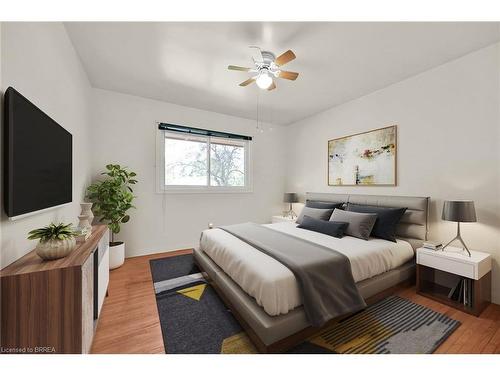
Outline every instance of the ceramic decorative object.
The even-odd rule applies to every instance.
[[[90,225],[89,219],[87,215],[79,215],[78,218],[79,220],[78,229],[84,230],[89,233],[91,232],[92,228],[91,223]]]
[[[76,228],[75,233],[75,238],[78,244],[80,242],[84,242],[90,237],[91,233],[87,231],[87,229]]]
[[[53,260],[65,257],[66,256],[73,251],[76,246],[76,241],[74,237],[70,237],[62,240],[54,239],[50,239],[46,241],[40,241],[36,247],[36,252],[38,256],[45,260]]]
[[[71,223],[66,224],[62,223],[52,223],[44,227],[33,229],[28,234],[28,239],[31,240],[40,240],[39,241],[35,249],[36,253],[44,260],[51,260],[65,257],[76,247],[75,233]]]
[[[84,202],[85,203],[80,203],[81,208],[81,212],[80,215],[86,215],[88,219],[88,221],[90,225],[90,229],[92,229],[92,224],[94,217],[94,215],[91,209],[93,204],[94,203],[90,203]]]

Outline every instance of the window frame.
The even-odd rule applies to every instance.
[[[206,135],[186,134],[173,131],[163,130],[157,128],[156,151],[156,181],[157,193],[177,194],[192,193],[250,193],[253,191],[252,180],[252,163],[251,156],[252,142],[249,140],[231,140],[242,144],[244,148],[244,155],[245,181],[244,186],[213,186],[210,184],[211,174],[210,165],[211,161],[210,154],[211,139],[217,139],[224,140],[226,138]],[[188,138],[195,139],[206,140],[207,144],[207,185],[165,185],[165,137],[173,139],[184,139]]]

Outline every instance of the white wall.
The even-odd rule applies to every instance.
[[[272,215],[283,211],[282,198],[285,181],[285,147],[283,127],[275,126],[261,134],[256,134],[256,122],[249,120],[109,91],[97,89],[93,91],[92,122],[94,127],[92,152],[94,172],[101,172],[108,163],[124,164],[137,173],[139,182],[134,191],[137,196],[135,203],[137,210],[131,210],[131,221],[122,227],[122,231],[116,238],[126,242],[126,256],[132,256],[191,247],[198,245],[200,233],[210,221],[216,225],[230,224],[245,221],[269,222]],[[253,179],[253,193],[162,194],[156,193],[155,166],[155,146],[157,121],[231,132],[254,136],[252,147]]]
[[[472,248],[491,252],[494,256],[493,287],[494,302],[500,303],[500,100],[500,45],[491,46],[374,93],[329,110],[284,128],[277,126],[263,134],[256,134],[254,121],[91,88],[64,28],[61,23],[3,23],[1,29],[0,89],[2,93],[9,85],[16,88],[73,134],[74,144],[74,179],[73,204],[15,222],[8,222],[1,206],[0,223],[0,267],[4,267],[30,250],[35,245],[25,239],[28,231],[54,220],[75,221],[85,188],[109,162],[127,165],[138,173],[136,209],[118,237],[127,242],[127,256],[144,254],[196,246],[200,232],[210,222],[219,225],[251,220],[263,223],[284,208],[281,201],[283,191],[346,192],[368,194],[427,195],[433,198],[430,237],[444,241],[455,234],[455,223],[440,222],[439,217],[443,199],[475,199],[479,223],[463,225],[463,235]],[[155,121],[162,121],[254,135],[253,193],[231,194],[156,194],[155,189]],[[327,187],[327,139],[329,139],[391,124],[398,124],[398,187]]]
[[[489,252],[493,255],[493,301],[500,304],[500,99],[499,89],[500,79],[500,45],[496,44],[371,94],[326,111],[291,125],[288,129],[287,190],[303,193],[308,191],[319,192],[428,196],[432,197],[430,238],[445,241],[452,238],[456,231],[456,223],[442,222],[440,218],[443,199],[474,199],[479,223],[463,224],[462,235],[471,248]],[[327,187],[327,140],[392,124],[398,124],[398,185],[394,187]]]
[[[0,205],[0,226],[2,234],[0,245],[0,268],[6,266],[32,249],[36,243],[26,240],[28,231],[37,227],[46,225],[52,221],[72,222],[76,224],[84,189],[90,180],[89,109],[91,89],[89,82],[62,23],[2,23],[1,40],[1,93],[11,85],[34,103],[73,135],[73,204],[13,222],[8,221],[3,209],[3,196]]]

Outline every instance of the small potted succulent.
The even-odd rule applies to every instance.
[[[76,246],[75,233],[72,228],[72,224],[59,223],[59,224],[52,223],[45,227],[32,230],[28,234],[28,239],[32,240],[39,239],[39,242],[36,247],[36,252],[43,260],[52,260],[62,258],[68,255]]]

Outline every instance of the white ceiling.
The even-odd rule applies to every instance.
[[[66,28],[87,72],[92,85],[96,87],[236,116],[255,119],[257,115],[257,103],[260,102],[259,119],[280,124],[288,124],[334,106],[387,86],[500,40],[499,23],[180,23],[86,23],[65,23]],[[237,85],[249,77],[248,73],[226,70],[229,64],[251,66],[252,45],[257,45],[278,55],[291,48],[298,58],[286,65],[285,69],[301,73],[296,81],[277,80],[277,89],[270,92],[259,90],[255,84],[244,88]]]

